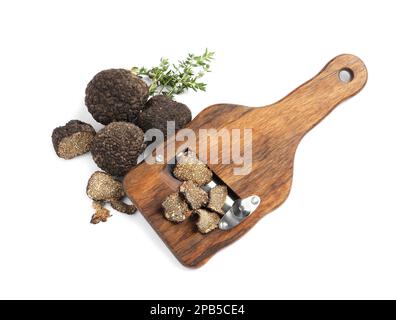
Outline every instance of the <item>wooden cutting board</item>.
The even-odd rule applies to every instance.
[[[262,217],[282,204],[286,199],[291,188],[294,156],[297,146],[304,135],[332,111],[340,103],[359,92],[367,82],[367,71],[363,62],[356,56],[345,54],[336,57],[327,64],[319,74],[296,89],[280,101],[265,107],[252,107],[230,104],[216,104],[205,109],[187,126],[197,132],[199,128],[234,129],[252,128],[252,152],[253,156],[252,171],[247,175],[233,175],[234,164],[208,164],[211,170],[241,199],[254,194],[262,198],[258,208],[240,224],[228,231],[216,230],[206,235],[197,232],[195,223],[189,219],[180,224],[173,224],[163,217],[161,203],[169,194],[178,190],[180,182],[171,176],[168,164],[158,164],[150,165],[143,162],[130,171],[123,181],[126,193],[169,248],[182,264],[189,267],[197,267],[202,265],[219,250],[234,242],[254,226]],[[198,152],[194,147],[190,146],[192,150]],[[176,143],[176,147],[182,143]]]

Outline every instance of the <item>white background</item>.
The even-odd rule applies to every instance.
[[[395,183],[396,179],[395,124],[396,22],[394,1],[181,1],[0,1],[0,49],[1,167],[0,186],[2,203],[0,210],[0,298],[132,298],[207,299],[256,298],[396,298],[396,222]],[[205,93],[191,93],[177,98],[191,107],[195,115],[206,106],[220,102],[260,106],[276,101],[313,76],[333,57],[342,53],[355,53],[367,64],[370,81],[361,93],[341,105],[326,119],[303,139],[296,154],[294,182],[290,196],[283,206],[263,219],[242,239],[220,252],[199,270],[189,270],[179,264],[140,214],[129,216],[116,213],[107,223],[94,226],[89,223],[92,212],[91,203],[84,193],[87,180],[96,167],[89,155],[68,161],[58,159],[53,150],[50,137],[53,128],[75,118],[87,121],[99,128],[84,106],[84,92],[87,82],[100,70],[113,67],[129,68],[135,65],[153,66],[163,56],[178,60],[189,52],[200,53],[206,46],[217,53],[212,72],[206,79],[209,90]]]

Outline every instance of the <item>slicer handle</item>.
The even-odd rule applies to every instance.
[[[280,115],[283,115],[287,126],[288,124],[295,134],[299,132],[303,134],[308,131],[319,122],[340,103],[358,93],[366,84],[368,75],[366,67],[361,59],[353,55],[347,54],[337,56],[333,59],[313,78],[296,89],[283,99],[281,100],[282,106],[279,110]]]

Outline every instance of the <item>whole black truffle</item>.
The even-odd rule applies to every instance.
[[[115,121],[135,122],[138,115],[148,97],[148,87],[146,83],[130,71],[125,69],[110,69],[99,72],[89,83],[86,89],[86,93],[85,102],[90,112],[95,120],[105,125]]]
[[[91,146],[92,141],[96,133],[93,127],[88,124],[78,120],[70,120],[66,125],[58,127],[53,130],[52,136],[52,140],[54,148],[58,156],[65,159],[70,159],[85,153],[89,151]]]
[[[145,131],[154,128],[161,130],[165,137],[167,132],[167,121],[175,121],[175,129],[177,130],[183,128],[191,121],[192,117],[190,109],[185,105],[181,103],[177,102],[173,100],[169,97],[164,95],[157,95],[148,100],[143,111],[139,114],[137,124]]]
[[[91,152],[95,163],[103,170],[114,176],[123,176],[134,166],[139,155],[143,150],[145,146],[144,141],[144,134],[142,130],[134,124],[125,122],[114,122],[109,124],[98,132],[92,143]]]

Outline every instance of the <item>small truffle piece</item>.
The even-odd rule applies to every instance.
[[[192,181],[187,181],[182,183],[180,187],[180,192],[183,194],[184,198],[189,205],[193,210],[199,209],[205,206],[208,202],[209,201],[208,194],[196,184]]]
[[[134,124],[125,122],[113,122],[108,125],[99,131],[92,142],[91,151],[93,159],[98,166],[103,170],[114,176],[124,176],[136,163],[138,156],[145,149],[144,134],[142,130]]]
[[[217,228],[220,220],[219,216],[215,213],[204,209],[200,209],[193,212],[197,214],[198,214],[199,218],[196,224],[200,233],[206,234]]]
[[[174,176],[178,179],[182,181],[191,181],[195,182],[198,186],[202,186],[207,184],[211,181],[213,176],[212,172],[203,162],[196,158],[195,154],[188,152],[187,154],[179,156],[177,159],[177,163],[173,171]]]
[[[132,204],[127,204],[119,200],[111,200],[110,203],[112,208],[122,213],[124,213],[130,215],[134,214],[137,210],[135,206]]]
[[[110,202],[112,208],[122,213],[131,214],[136,213],[136,208],[133,204],[129,205],[120,200],[125,196],[122,183],[118,180],[114,178],[110,175],[104,172],[96,171],[91,176],[88,182],[86,190],[88,196],[95,201],[100,202]]]
[[[177,163],[184,164],[184,163],[197,164],[205,164],[200,160],[199,160],[194,152],[190,150],[188,150],[186,151],[181,153],[176,156]]]
[[[164,215],[167,220],[174,222],[179,223],[185,220],[188,215],[189,217],[190,213],[187,203],[181,198],[181,196],[177,193],[172,193],[166,198],[162,204],[162,206],[164,210]]]
[[[183,128],[191,121],[192,117],[190,109],[184,104],[177,102],[173,100],[169,96],[161,95],[157,95],[149,99],[141,113],[139,114],[137,123],[139,127],[146,131],[153,128],[161,130],[166,138],[167,132],[167,121],[175,121],[175,131]]]
[[[207,207],[213,211],[221,215],[224,215],[223,207],[226,200],[227,194],[227,187],[224,185],[217,185],[209,191],[209,203]]]
[[[86,190],[88,196],[92,199],[98,201],[103,201],[118,200],[125,196],[122,183],[114,178],[110,175],[104,172],[96,171],[91,176],[88,182]]]
[[[92,207],[96,210],[94,215],[91,218],[90,224],[97,224],[101,222],[106,222],[108,218],[109,218],[111,217],[110,213],[108,209],[104,208],[102,203],[97,201],[94,201]]]
[[[85,104],[95,120],[105,125],[115,121],[135,122],[139,113],[143,108],[148,96],[148,86],[144,81],[130,71],[125,69],[111,69],[98,72],[87,86],[86,91]]]
[[[66,159],[70,159],[88,152],[91,148],[91,144],[96,133],[93,127],[88,124],[78,120],[70,120],[66,125],[58,127],[53,130],[52,136],[52,140],[55,151],[57,155],[61,158]]]

